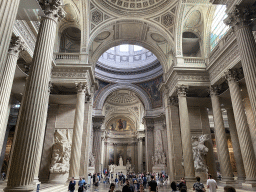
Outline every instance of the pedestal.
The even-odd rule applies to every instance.
[[[95,168],[93,167],[88,167],[88,175],[90,172],[92,176],[95,172]]]
[[[49,182],[55,184],[65,184],[68,179],[68,175],[70,174],[67,173],[51,173],[50,175]]]
[[[157,164],[159,165],[154,165],[152,168],[152,172],[155,173],[167,172],[166,171],[166,165],[162,164]]]

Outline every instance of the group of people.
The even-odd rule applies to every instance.
[[[80,178],[79,182],[78,183],[78,192],[83,192],[87,190],[87,186],[85,180],[85,178]],[[76,182],[74,178],[75,177],[72,177],[70,183],[69,181],[69,185],[68,188],[69,192],[74,192],[75,190]]]

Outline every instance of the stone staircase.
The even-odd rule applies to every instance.
[[[40,188],[40,192],[67,192],[68,190],[68,186],[63,185],[49,184],[41,184]]]

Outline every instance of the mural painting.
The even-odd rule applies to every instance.
[[[113,120],[109,123],[108,130],[113,131],[130,131],[134,130],[134,127],[131,121],[127,119],[123,118],[117,118]]]
[[[115,148],[111,147],[109,149],[109,164],[108,162],[109,165],[114,164],[114,149]]]
[[[162,95],[160,91],[158,90],[158,86],[162,83],[163,79],[162,76],[161,76],[149,81],[146,82],[135,84],[140,87],[147,92],[150,98],[152,105],[153,108],[161,107],[162,105]]]

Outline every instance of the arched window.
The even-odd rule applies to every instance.
[[[226,5],[217,5],[216,8],[212,24],[211,29],[211,33],[210,42],[211,50],[215,47],[221,38],[225,35],[229,28],[229,26],[225,25],[223,21],[227,16],[226,12],[225,14],[226,9]]]

